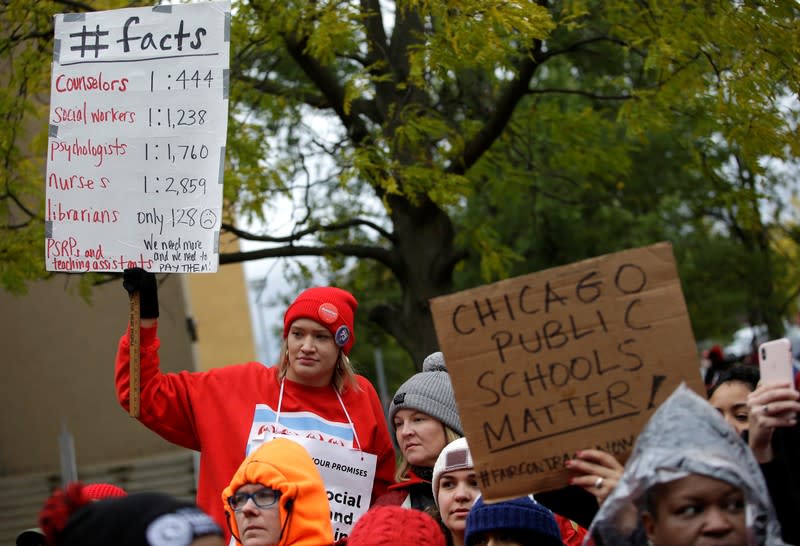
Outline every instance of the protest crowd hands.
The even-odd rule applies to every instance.
[[[130,296],[139,291],[140,295],[140,315],[142,319],[156,319],[159,315],[159,307],[157,291],[157,283],[155,274],[137,267],[125,269],[123,273],[123,286]]]
[[[760,384],[747,398],[749,428],[748,442],[753,453],[759,463],[763,464],[769,462],[773,459],[772,442],[772,436],[776,427],[791,427],[797,423],[797,414],[800,410],[800,394],[787,383],[780,384]]]
[[[598,504],[602,504],[617,484],[623,472],[623,465],[612,455],[601,450],[593,449],[585,449],[577,452],[574,458],[568,461],[565,466],[577,474],[571,478],[570,483],[581,487],[593,495],[597,500]]]

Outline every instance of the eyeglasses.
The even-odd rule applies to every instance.
[[[245,506],[248,500],[252,500],[257,507],[262,508],[268,508],[276,503],[280,496],[280,492],[269,488],[263,488],[251,493],[240,492],[228,497],[227,501],[231,509],[236,512],[241,511]]]

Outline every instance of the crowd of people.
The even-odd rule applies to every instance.
[[[139,421],[169,441],[201,452],[196,504],[182,502],[158,493],[139,493],[108,498],[91,497],[91,486],[75,483],[53,493],[40,513],[40,529],[20,534],[17,545],[121,544],[126,545],[357,546],[402,545],[463,546],[694,545],[761,546],[800,545],[800,485],[796,468],[800,451],[797,421],[800,403],[795,385],[760,384],[757,367],[734,367],[719,373],[704,398],[682,385],[654,412],[624,466],[611,454],[588,446],[565,464],[572,474],[569,487],[497,502],[483,498],[442,352],[429,355],[418,372],[401,385],[390,402],[388,424],[376,391],[368,380],[355,372],[348,356],[355,342],[354,319],[358,304],[351,292],[329,286],[303,290],[285,311],[280,363],[271,367],[253,362],[198,372],[162,373],[159,367],[158,300],[155,276],[140,269],[125,270],[123,286],[141,298],[141,399]],[[116,388],[120,405],[129,409],[129,331],[119,341],[116,363]]]

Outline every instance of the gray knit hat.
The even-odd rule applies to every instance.
[[[389,413],[389,420],[392,425],[395,414],[402,409],[411,409],[422,412],[436,419],[463,437],[463,430],[450,379],[442,352],[435,352],[426,357],[423,363],[423,371],[414,375],[401,385],[390,404]]]

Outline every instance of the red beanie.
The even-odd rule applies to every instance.
[[[83,492],[84,496],[92,500],[98,500],[115,497],[122,497],[127,496],[127,492],[123,489],[115,485],[107,483],[93,483],[84,485]]]
[[[307,318],[322,324],[331,332],[337,345],[342,348],[344,353],[348,355],[355,341],[354,328],[354,315],[358,305],[357,301],[351,293],[345,290],[333,287],[314,287],[303,291],[288,308],[284,317],[283,339],[287,338],[291,326],[294,321],[301,318]]]
[[[51,543],[63,532],[71,515],[83,506],[90,503],[110,498],[124,497],[128,495],[125,490],[115,485],[106,483],[97,483],[85,485],[77,481],[69,483],[64,489],[56,489],[46,501],[39,515],[39,525],[43,535],[49,537]]]
[[[369,510],[360,518],[347,538],[346,546],[391,546],[406,545],[445,546],[445,539],[439,524],[429,515],[419,510],[403,508],[399,506],[377,506]]]

